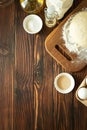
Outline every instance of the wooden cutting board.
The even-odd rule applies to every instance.
[[[62,38],[62,30],[63,26],[70,16],[79,11],[83,8],[87,8],[87,1],[85,0],[81,2],[78,6],[78,7],[73,10],[73,12],[72,12],[58,25],[47,37],[45,41],[45,47],[47,51],[58,63],[62,65],[62,67],[64,67],[66,71],[70,72],[74,72],[82,70],[87,64],[86,63],[82,61],[76,62],[76,58],[77,60],[78,58],[77,56],[74,52],[74,54],[69,52],[69,51],[64,45],[64,40]],[[73,62],[74,60],[75,62]]]

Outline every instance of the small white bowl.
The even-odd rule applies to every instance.
[[[23,21],[23,27],[26,32],[30,34],[35,34],[39,32],[42,28],[43,24],[42,20],[38,15],[32,14],[27,16],[26,16],[24,20]]]
[[[75,85],[75,81],[73,77],[73,76],[68,73],[62,73],[58,74],[55,78],[54,82],[54,86],[58,92],[65,94],[71,92],[73,89]]]

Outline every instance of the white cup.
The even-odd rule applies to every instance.
[[[73,89],[75,85],[75,81],[72,75],[68,73],[62,73],[58,74],[55,78],[54,82],[54,86],[58,92],[65,94],[71,92]]]

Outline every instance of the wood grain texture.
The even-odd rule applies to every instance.
[[[45,37],[55,28],[47,28],[43,23],[43,29],[38,34],[34,35],[30,35],[25,32],[22,25],[24,17],[28,15],[22,10],[20,6],[19,1],[15,0],[15,1],[12,5],[7,7],[4,9],[0,9],[0,46],[0,130],[87,130],[87,108],[75,99],[75,94],[76,90],[79,85],[87,73],[87,67],[83,69],[83,70],[79,72],[71,73],[74,77],[76,81],[75,89],[71,93],[64,95],[57,92],[54,87],[54,79],[56,75],[62,72],[65,72],[65,69],[54,61],[50,55],[46,53],[45,46]],[[74,9],[82,0],[74,0],[74,4],[71,9],[68,13]],[[43,10],[40,15],[44,22]],[[8,13],[8,18],[7,16]],[[14,65],[15,62],[15,67]]]
[[[13,74],[14,72],[14,41],[15,43],[14,38],[14,7],[15,6],[11,5],[8,7],[0,9],[0,130],[12,130],[13,128],[13,90],[14,88],[13,89],[14,84],[13,86],[14,78]]]

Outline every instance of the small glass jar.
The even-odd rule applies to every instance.
[[[50,28],[55,26],[57,22],[58,14],[55,10],[54,6],[50,6],[49,8],[45,8],[44,10],[45,16],[45,22],[46,26]]]

